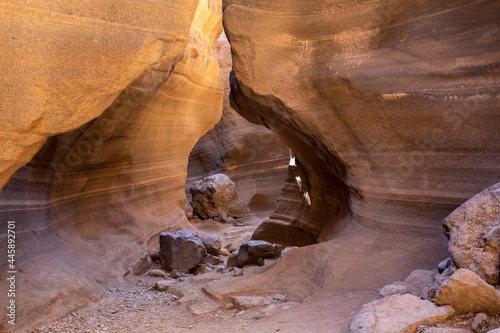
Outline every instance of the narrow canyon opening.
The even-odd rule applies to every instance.
[[[264,1],[245,0],[95,1],[35,1],[0,4],[2,70],[0,98],[0,187],[0,251],[10,250],[0,266],[0,331],[5,332],[186,332],[367,332],[427,332],[439,324],[483,332],[500,326],[498,182],[500,178],[499,85],[498,1],[397,2],[385,0],[367,2],[286,0]],[[234,182],[239,198],[247,207],[246,215],[224,224],[225,214],[202,219],[189,215],[190,187],[202,178],[224,174]],[[199,256],[196,266],[174,270],[169,256],[177,250],[177,240],[192,250],[178,262]],[[411,309],[412,316],[393,312],[397,309]],[[482,294],[481,302],[474,302],[474,294]]]

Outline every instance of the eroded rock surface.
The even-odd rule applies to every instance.
[[[449,249],[450,255],[456,267],[469,269],[477,274],[488,283],[495,285],[499,282],[500,258],[500,182],[480,192],[470,199],[448,216],[443,223],[446,230],[449,236]]]
[[[456,0],[440,3],[425,0],[409,3],[386,1],[355,3],[348,1],[325,1],[311,5],[310,1],[279,0],[270,2],[247,0],[225,0],[224,5],[224,26],[233,51],[232,106],[249,121],[267,126],[280,135],[296,156],[296,165],[283,191],[275,214],[258,230],[259,238],[285,245],[309,243],[332,238],[351,219],[373,230],[402,234],[417,234],[426,237],[437,253],[444,253],[444,248],[428,234],[437,232],[443,218],[472,195],[498,181],[500,160],[499,119],[496,112],[500,90],[497,60],[500,49],[494,37],[500,13],[498,1],[464,2]]]
[[[214,46],[221,31],[221,7],[219,1],[172,1],[167,5],[153,1],[143,2],[86,1],[17,1],[0,4],[2,33],[0,65],[3,71],[0,114],[1,168],[1,184],[20,166],[31,160],[26,166],[17,171],[3,190],[0,199],[0,216],[3,221],[16,220],[19,237],[17,245],[18,285],[25,291],[18,294],[17,329],[55,318],[100,297],[107,283],[126,274],[134,263],[145,254],[149,240],[157,244],[159,232],[189,227],[184,211],[185,201],[184,187],[188,156],[197,139],[217,123],[220,117],[223,94],[223,84]],[[7,298],[0,299],[2,309]]]

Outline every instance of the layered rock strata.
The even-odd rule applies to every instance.
[[[2,192],[0,204],[1,219],[17,221],[17,281],[20,292],[18,296],[17,329],[55,318],[100,296],[104,285],[139,266],[149,240],[160,231],[190,227],[184,212],[186,200],[184,190],[188,156],[197,139],[217,123],[220,117],[223,94],[222,79],[214,46],[221,31],[221,4],[217,1],[201,0],[197,1],[174,1],[167,4],[154,2],[117,4],[109,2],[39,2],[2,4],[7,44],[1,43],[1,50],[11,60],[1,62],[5,74],[1,81],[9,83],[2,92],[2,178],[3,183],[15,169],[29,161],[34,153],[43,145],[37,155],[14,175]],[[76,128],[73,132],[52,136],[44,145],[45,137]]]
[[[275,214],[258,232],[259,238],[289,244],[331,239],[350,220],[376,231],[424,237],[440,232],[440,222],[452,210],[474,194],[499,180],[500,151],[498,106],[500,90],[498,64],[499,50],[495,27],[500,18],[498,3],[494,1],[465,2],[456,0],[440,3],[425,0],[409,3],[386,1],[355,3],[344,1],[323,1],[312,6],[309,1],[282,1],[225,0],[224,5],[224,26],[232,47],[234,71],[231,100],[233,107],[248,120],[268,127],[277,133],[296,155],[298,171],[291,175]],[[437,253],[444,253],[443,243],[431,242]],[[289,190],[300,181],[299,190]]]

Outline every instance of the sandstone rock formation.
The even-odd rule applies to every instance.
[[[451,317],[455,312],[452,307],[448,306],[439,307],[427,300],[422,300],[415,296],[407,294],[405,295],[396,295],[374,301],[363,306],[361,310],[354,316],[349,325],[350,331],[354,333],[414,333],[418,325],[425,324],[431,325]]]
[[[465,313],[469,312],[476,313],[483,312],[492,315],[500,314],[500,292],[480,278],[477,274],[467,269],[459,269],[442,285],[435,298],[435,303],[439,305],[447,304],[451,306],[459,313]]]
[[[459,268],[466,268],[474,272],[487,282],[495,286],[499,282],[500,262],[500,182],[480,192],[470,199],[448,216],[445,220],[443,224],[449,236],[449,249],[450,255],[455,266]]]
[[[246,212],[246,207],[245,203],[239,200],[235,185],[225,174],[217,174],[208,176],[194,183],[190,188],[191,198],[190,203],[196,213],[200,215],[202,218],[207,219],[218,217],[222,214],[225,216],[236,217],[243,217]]]
[[[222,33],[216,45],[220,67],[222,68],[224,81],[224,90],[223,111],[221,119],[217,125],[203,136],[197,143],[190,154],[188,168],[188,175],[186,183],[186,191],[189,198],[189,187],[194,182],[206,176],[218,173],[224,173],[234,182],[240,199],[246,203],[250,212],[259,216],[266,217],[273,211],[276,205],[276,200],[286,179],[288,162],[290,157],[289,149],[277,135],[266,127],[249,122],[235,112],[229,104],[230,83],[229,78],[232,67],[231,51],[226,36]]]
[[[220,2],[211,0],[189,1],[119,3],[108,1],[31,1],[27,4],[16,1],[0,5],[3,26],[0,49],[5,56],[0,61],[3,72],[1,98],[2,104],[0,137],[2,148],[0,181],[3,185],[16,169],[31,160],[13,176],[0,197],[0,218],[17,222],[18,287],[24,290],[18,296],[17,328],[58,317],[99,297],[107,283],[127,273],[131,265],[144,255],[148,241],[157,245],[158,239],[152,237],[162,231],[190,227],[184,213],[185,200],[184,188],[188,156],[196,141],[220,119],[223,94],[222,80],[214,46],[222,30]],[[6,298],[0,298],[0,304],[3,310]],[[2,244],[7,230],[2,230]],[[55,135],[76,128],[73,132]]]
[[[489,1],[464,3],[457,0],[440,3],[424,0],[409,3],[385,0],[375,2],[323,1],[311,5],[310,1],[281,0],[269,2],[246,0],[224,0],[224,26],[233,51],[232,106],[249,121],[267,126],[277,133],[296,155],[296,162],[275,213],[258,231],[258,238],[285,244],[301,244],[330,239],[343,227],[355,223],[377,231],[418,236],[438,253],[445,253],[442,244],[430,235],[437,232],[443,218],[472,195],[498,181],[500,160],[499,119],[496,111],[499,102],[498,55],[500,51],[494,36],[499,13],[498,1]]]

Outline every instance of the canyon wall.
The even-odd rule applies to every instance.
[[[43,321],[54,319],[100,296],[106,284],[124,275],[140,271],[148,244],[159,231],[191,227],[184,214],[185,198],[184,189],[188,157],[197,140],[220,120],[223,94],[222,78],[214,45],[222,31],[220,2],[208,0],[194,1],[149,2],[75,1],[29,2],[14,1],[1,5],[4,29],[1,43],[3,76],[1,127],[2,136],[1,181],[4,185],[14,171],[23,165],[4,188],[0,198],[0,214],[3,226],[8,221],[16,221],[17,316],[16,329],[36,325]],[[2,298],[2,320],[6,319],[6,299]],[[1,232],[2,247],[6,244],[6,227]],[[2,295],[6,294],[7,283],[2,282]]]
[[[253,237],[289,245],[302,245],[332,239],[343,229],[357,225],[373,232],[392,234],[403,239],[418,238],[421,246],[415,246],[415,261],[423,255],[417,249],[430,248],[439,256],[444,254],[445,241],[441,231],[441,221],[451,211],[474,194],[500,180],[499,104],[500,97],[498,24],[500,20],[498,1],[454,1],[437,2],[422,0],[412,2],[388,1],[294,1],[224,0],[224,27],[232,48],[234,72],[232,83],[231,103],[238,112],[252,122],[265,125],[277,133],[292,150],[296,159],[276,211],[255,233]]]
[[[266,127],[248,122],[232,109],[229,102],[230,86],[229,81],[232,68],[231,49],[224,32],[220,37],[216,45],[220,66],[223,73],[224,91],[223,110],[221,119],[217,125],[203,136],[197,143],[190,154],[188,168],[188,174],[186,184],[186,194],[190,196],[189,187],[196,181],[208,175],[219,173],[223,173],[230,177],[235,183],[239,198],[246,203],[250,212],[266,218],[275,208],[277,198],[286,179],[290,155],[290,150],[277,135]]]

